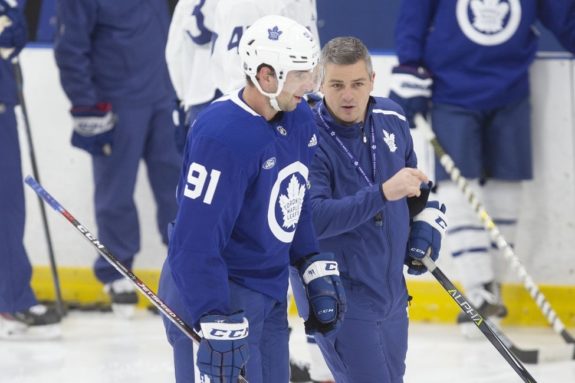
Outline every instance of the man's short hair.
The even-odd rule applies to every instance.
[[[322,50],[320,59],[321,81],[322,83],[325,75],[325,69],[327,64],[346,65],[351,65],[363,60],[366,64],[368,72],[370,76],[373,74],[373,68],[371,58],[367,48],[360,39],[349,36],[339,37],[334,38],[327,43]]]

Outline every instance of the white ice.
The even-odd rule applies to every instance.
[[[14,342],[0,341],[0,383],[65,383],[69,382],[96,383],[165,383],[174,382],[171,349],[166,340],[160,318],[148,312],[138,311],[136,317],[130,321],[119,319],[108,313],[89,313],[71,311],[62,323],[63,337],[58,341]],[[410,339],[405,383],[510,383],[522,381],[490,343],[484,340],[473,342],[464,340],[455,326],[420,324],[412,324],[410,328]],[[551,329],[535,328],[505,329],[506,334],[521,348],[540,347],[562,347],[562,341]],[[525,366],[539,383],[575,383],[575,361],[568,361]],[[305,359],[308,353],[299,320],[293,317],[291,321],[295,330],[292,335],[291,348],[293,355]]]

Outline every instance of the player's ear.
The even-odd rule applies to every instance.
[[[258,69],[257,76],[258,82],[259,80],[260,85],[264,91],[275,91],[275,87],[277,87],[277,82],[275,72],[270,66],[265,65],[261,65]]]

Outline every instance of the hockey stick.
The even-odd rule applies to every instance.
[[[437,266],[429,256],[431,249],[429,249],[426,255],[421,261],[453,299],[467,315],[504,358],[514,370],[522,379],[525,383],[536,383],[536,381],[522,364],[520,360],[511,352],[506,344],[512,344],[500,331],[497,335],[494,330],[495,326],[487,319],[482,317],[476,309],[469,303],[467,299],[453,284]]]
[[[64,216],[97,250],[113,267],[125,277],[132,281],[136,288],[150,300],[158,309],[163,314],[187,336],[193,341],[197,343],[201,343],[201,337],[164,303],[153,291],[132,272],[125,267],[112,253],[73,216],[40,185],[33,177],[27,176],[24,181],[47,203],[55,210]],[[247,383],[246,379],[241,376],[237,379],[239,383]]]
[[[471,189],[467,180],[462,176],[460,171],[455,165],[454,161],[445,151],[437,139],[429,124],[420,114],[415,116],[415,122],[418,129],[422,129],[422,132],[431,144],[439,161],[451,178],[463,193],[473,209],[481,220],[485,228],[498,248],[511,264],[512,268],[517,272],[522,281],[524,286],[556,333],[560,335],[567,344],[575,344],[575,339],[566,329],[565,325],[558,316],[525,268],[515,253],[513,249],[505,239],[491,217],[489,215]]]
[[[13,62],[13,67],[17,88],[18,98],[24,122],[33,176],[40,181],[35,152],[35,148],[33,142],[31,129],[23,91],[23,79],[21,66],[16,58]],[[65,315],[64,303],[62,298],[60,282],[54,253],[52,240],[46,213],[45,207],[39,195],[38,199],[48,252],[51,272],[56,296],[56,306],[57,310],[61,316]]]

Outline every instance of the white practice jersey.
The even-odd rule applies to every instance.
[[[239,42],[246,28],[263,16],[273,14],[286,16],[309,28],[319,42],[316,23],[317,17],[316,0],[219,0],[214,13],[214,19],[206,18],[206,26],[214,32],[212,43],[212,55],[210,65],[212,78],[216,87],[225,94],[245,85],[245,75],[241,67],[241,63],[238,51]]]
[[[186,107],[204,103],[210,101],[214,96],[216,87],[210,74],[210,68],[212,31],[205,27],[206,18],[214,19],[213,12],[219,0],[179,0],[175,9],[170,27],[166,49],[166,58],[170,76],[178,97]]]

